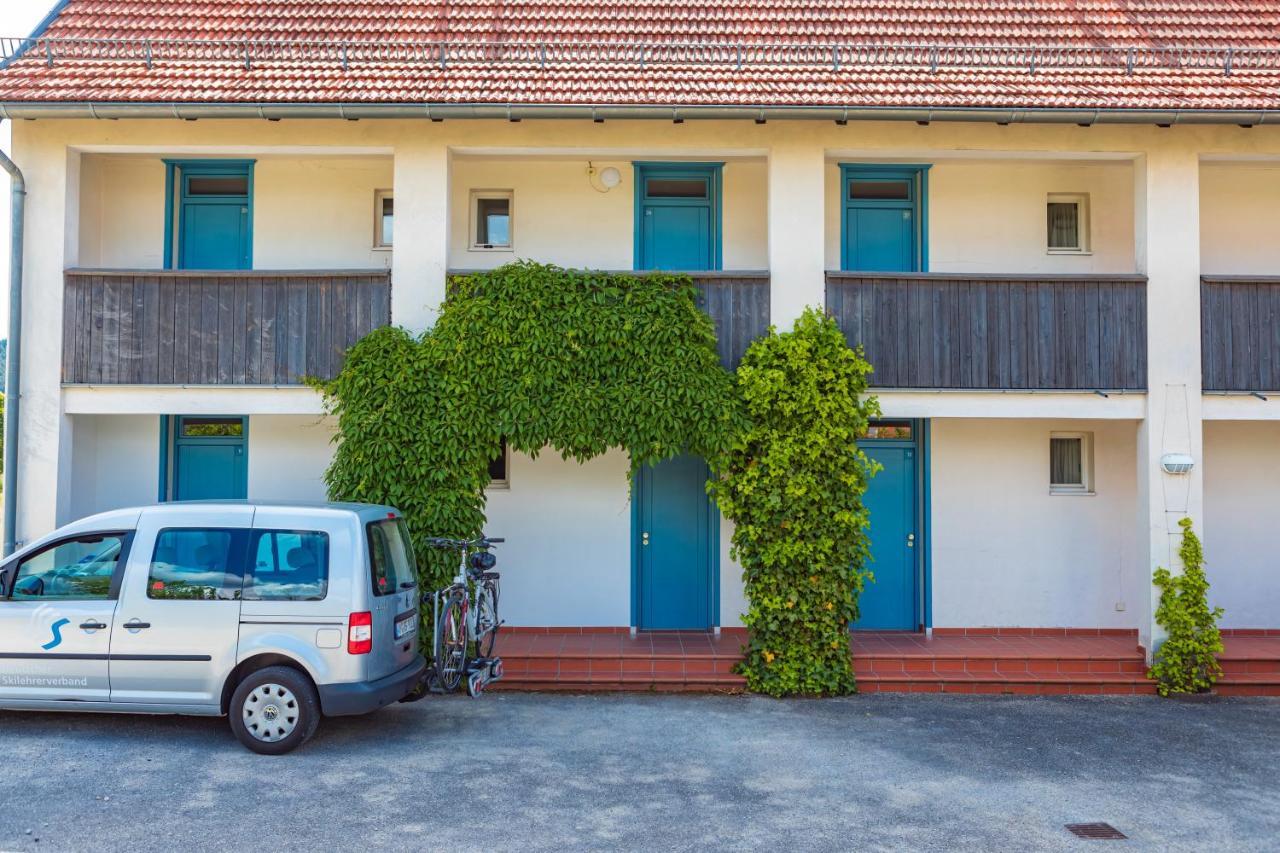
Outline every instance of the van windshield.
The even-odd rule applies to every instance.
[[[393,594],[410,585],[416,584],[416,564],[406,524],[402,518],[373,522],[368,525],[368,533],[372,586],[375,597]]]

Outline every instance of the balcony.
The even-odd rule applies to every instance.
[[[700,304],[713,320],[717,336],[717,345],[722,364],[729,369],[735,369],[751,343],[767,331],[770,320],[770,275],[764,271],[693,272],[692,276],[700,294]]]
[[[1039,276],[908,273],[903,274],[830,272],[827,276],[826,306],[839,323],[851,345],[862,345],[873,367],[872,386],[880,388],[1079,391],[1145,390],[1147,369],[1145,277],[1132,275]]]
[[[304,377],[331,378],[340,370],[345,351],[367,333],[390,322],[390,273],[384,270],[216,271],[160,271],[71,269],[65,272],[62,373],[63,384],[118,385],[298,385]]]
[[[1201,280],[1201,334],[1203,391],[1221,393],[1259,393],[1280,391],[1280,277],[1246,276],[1204,276]]]

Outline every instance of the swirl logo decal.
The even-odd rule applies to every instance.
[[[61,628],[71,623],[69,619],[63,618],[58,620],[51,625],[51,630],[53,639],[49,642],[40,647],[47,651],[57,647],[62,643]]]

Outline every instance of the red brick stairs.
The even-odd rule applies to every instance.
[[[862,692],[929,692],[1038,695],[1085,694],[1154,694],[1154,685],[1145,677],[1146,665],[1135,632],[1119,630],[1037,629],[938,629],[932,636],[898,633],[856,633],[853,637],[853,663]],[[733,672],[746,634],[729,628],[719,635],[696,632],[661,632],[632,635],[625,629],[505,629],[498,643],[505,668],[505,679],[494,687],[522,690],[612,691],[627,690],[733,692],[745,690],[745,680]],[[1272,632],[1225,632],[1224,676],[1217,688],[1222,695],[1280,695],[1280,631]]]

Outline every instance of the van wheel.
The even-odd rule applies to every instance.
[[[310,681],[295,669],[282,666],[274,666],[255,671],[240,682],[233,695],[229,710],[229,719],[232,730],[239,741],[251,750],[260,754],[277,755],[288,753],[304,743],[314,734],[321,716],[318,695]]]

